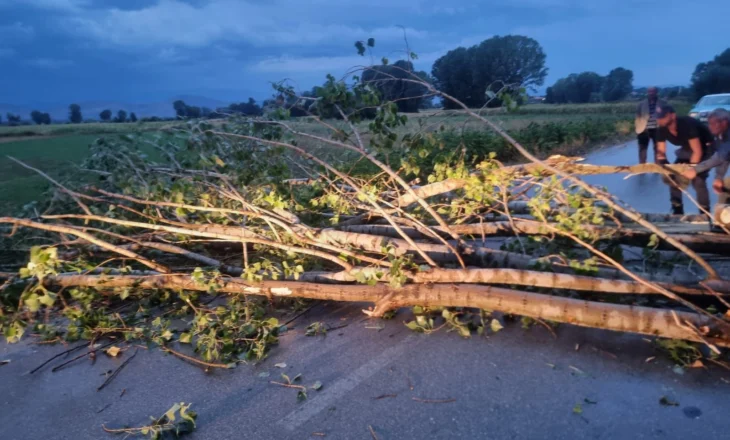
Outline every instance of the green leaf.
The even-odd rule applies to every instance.
[[[414,321],[411,321],[405,324],[410,330],[421,332],[423,331],[423,328],[420,326]]]
[[[302,401],[307,399],[307,395],[305,390],[299,390],[297,394],[297,399],[298,401]]]
[[[283,369],[287,367],[287,364],[285,363],[278,363],[274,365],[276,366],[275,367]]]
[[[468,327],[464,325],[460,325],[462,326],[457,326],[457,329],[460,335],[465,338],[470,338],[471,334],[471,333]]]
[[[323,386],[321,382],[319,381],[317,381],[310,387],[316,391],[319,391]]]
[[[287,384],[291,384],[291,380],[288,375],[282,373],[281,376],[286,382]]]
[[[578,414],[580,414],[579,415],[583,413],[582,405],[580,404],[576,404],[573,409],[573,413]]]
[[[168,420],[168,421],[173,422],[177,419],[175,413],[181,408],[180,404],[177,403],[171,407],[164,415]]]
[[[495,333],[500,331],[504,328],[502,324],[496,319],[492,319],[490,323],[490,327],[493,333],[494,332]]]
[[[191,339],[192,337],[191,333],[187,332],[183,332],[185,333],[181,333],[179,337],[179,342],[188,344],[191,343]]]

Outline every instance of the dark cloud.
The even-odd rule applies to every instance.
[[[617,0],[610,2],[567,0],[515,0],[498,5],[476,0],[455,0],[444,2],[401,0],[268,0],[0,0],[0,58],[4,67],[3,76],[14,84],[4,98],[15,102],[90,99],[160,100],[178,94],[205,94],[225,100],[268,96],[268,82],[290,77],[304,90],[321,81],[326,73],[342,75],[353,65],[370,62],[370,57],[357,57],[353,45],[357,39],[376,38],[375,60],[401,57],[405,47],[403,25],[411,49],[421,55],[416,67],[430,71],[431,63],[446,51],[460,45],[471,45],[496,34],[519,33],[537,38],[547,51],[550,74],[547,84],[568,73],[589,70],[605,73],[617,65],[635,70],[637,83],[687,83],[695,65],[726,49],[725,21],[730,12],[730,2],[663,0]]]

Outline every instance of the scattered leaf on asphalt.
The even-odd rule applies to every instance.
[[[557,368],[556,367],[556,365],[551,363],[547,363],[545,364],[553,369]]]
[[[656,359],[656,356],[651,356],[653,357],[648,357],[645,361],[645,363],[649,363]]]
[[[319,391],[322,387],[323,386],[321,382],[319,381],[317,381],[310,387],[316,391]]]
[[[495,333],[500,331],[504,328],[502,324],[496,319],[492,319],[490,326],[491,330]]]
[[[578,414],[582,414],[583,412],[582,405],[580,404],[576,404],[573,409],[573,413]]]
[[[258,377],[265,378],[270,376],[270,373],[268,372],[262,372],[258,374]]]
[[[287,364],[285,363],[278,363],[274,365],[276,366],[275,367],[283,369],[287,367]]]
[[[300,380],[301,380],[302,374],[297,374],[292,380],[292,382],[296,382]]]
[[[577,353],[580,349],[580,345],[578,342],[575,346],[575,350]]]
[[[679,402],[672,400],[666,396],[662,396],[660,400],[659,401],[660,404],[664,406],[679,406]]]
[[[10,360],[3,360],[1,361],[0,362],[0,366],[3,366],[8,364],[12,361]]]
[[[121,351],[121,349],[120,348],[116,346],[112,346],[106,350],[106,354],[112,357],[117,357]]]
[[[697,360],[689,366],[691,367],[689,368],[703,368],[704,366],[704,365],[701,360]]]
[[[679,375],[684,375],[684,373],[685,371],[683,367],[679,365],[675,365],[672,370],[673,370],[673,372]]]

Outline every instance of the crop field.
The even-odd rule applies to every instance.
[[[78,135],[87,135],[125,133],[140,131],[149,131],[162,130],[174,126],[175,123],[170,121],[161,121],[157,122],[115,123],[104,123],[98,122],[78,124],[27,125],[15,126],[0,126],[0,143],[11,140],[16,140],[28,137],[44,137]]]

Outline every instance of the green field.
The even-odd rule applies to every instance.
[[[122,133],[127,133],[141,131],[150,131],[161,130],[172,127],[177,123],[169,121],[162,121],[158,122],[115,123],[96,123],[40,125],[4,126],[0,126],[0,143],[4,138],[41,137],[79,135],[89,134],[87,135]]]
[[[42,126],[0,127],[0,215],[17,213],[21,207],[35,200],[45,200],[44,194],[49,188],[47,181],[31,171],[23,168],[5,157],[12,156],[42,170],[62,182],[81,183],[94,181],[99,176],[79,170],[78,166],[89,153],[89,145],[99,137],[145,132],[150,133],[169,132],[182,124],[169,122],[119,124],[113,123],[70,124]],[[527,105],[510,114],[498,108],[479,111],[507,130],[522,144],[539,155],[580,153],[592,146],[625,140],[633,136],[633,119],[636,103],[560,105]],[[485,129],[484,125],[462,111],[442,111],[432,110],[410,115],[407,124],[397,130],[398,134],[425,132],[436,133],[439,137],[442,150],[425,161],[441,160],[452,151],[466,151],[476,157],[483,157],[491,152],[497,153],[499,159],[505,161],[515,160],[514,152],[502,139]],[[346,163],[353,159],[347,153],[338,148],[309,140],[301,144],[319,157],[332,163]],[[297,130],[325,137],[329,136],[329,129],[308,118],[301,118],[287,123]],[[369,121],[364,121],[357,125],[367,143]],[[347,128],[343,121],[326,121],[329,125],[341,128]]]
[[[48,189],[48,182],[38,175],[9,160],[6,156],[12,156],[28,164],[44,171],[62,181],[78,178],[82,173],[73,165],[79,163],[89,152],[88,146],[98,137],[93,135],[74,135],[45,139],[31,139],[12,142],[0,143],[0,210],[0,214],[8,214],[23,205],[37,199]]]

